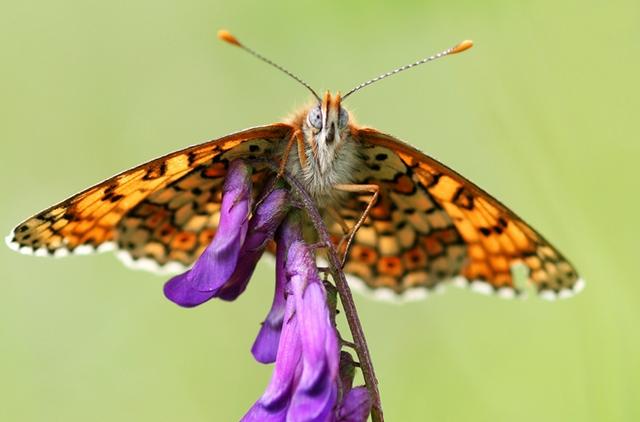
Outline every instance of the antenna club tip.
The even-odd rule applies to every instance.
[[[240,47],[242,46],[235,36],[225,29],[219,29],[217,33],[217,37],[221,40],[233,45]]]
[[[469,40],[464,40],[452,48],[450,55],[451,54],[456,54],[464,51],[470,49],[473,45],[473,41]]]

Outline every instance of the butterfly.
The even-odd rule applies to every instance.
[[[514,280],[513,267],[524,266],[528,271],[528,279],[544,299],[568,297],[581,289],[584,283],[570,262],[534,229],[492,196],[453,170],[399,139],[375,129],[357,126],[341,103],[351,94],[388,76],[432,60],[466,50],[472,45],[468,40],[438,54],[399,68],[357,86],[345,95],[326,93],[322,98],[301,79],[247,47],[226,31],[219,31],[219,37],[283,71],[310,90],[317,101],[300,110],[285,122],[252,128],[175,152],[128,170],[83,191],[35,215],[17,226],[7,238],[8,245],[21,253],[56,257],[117,249],[119,257],[131,267],[168,273],[185,270],[194,262],[214,236],[219,218],[222,186],[229,163],[235,159],[267,159],[282,163],[281,168],[300,181],[316,201],[336,242],[349,236],[350,242],[341,243],[344,260],[344,270],[350,283],[385,298],[417,298],[451,280],[469,285],[476,291],[513,298],[523,290]],[[269,168],[257,166],[252,177],[255,186],[264,187],[273,174]]]

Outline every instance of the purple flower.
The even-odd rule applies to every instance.
[[[275,189],[261,202],[250,220],[251,187],[250,168],[237,159],[230,164],[224,185],[218,229],[212,241],[189,271],[174,277],[165,284],[164,291],[167,298],[181,306],[188,307],[196,306],[214,297],[220,297],[226,300],[233,300],[244,290],[269,240],[273,238],[274,233],[288,211],[287,202],[287,191],[283,189]]]
[[[196,306],[214,297],[232,301],[244,291],[255,268],[269,241],[276,237],[276,279],[274,296],[271,308],[261,327],[251,350],[257,361],[264,363],[275,362],[273,376],[263,395],[243,417],[242,421],[366,422],[371,408],[369,393],[364,387],[352,388],[355,366],[350,354],[341,351],[334,320],[336,313],[336,300],[327,300],[327,293],[318,273],[314,251],[303,239],[302,214],[297,211],[290,211],[288,190],[281,188],[272,189],[252,210],[250,168],[240,161],[234,161],[230,165],[224,185],[219,225],[215,237],[190,270],[169,280],[165,285],[165,296],[179,305],[187,307]]]
[[[360,386],[347,391],[339,408],[337,416],[336,422],[365,422],[368,418],[371,408],[371,401],[369,393],[366,387]]]
[[[332,323],[326,300],[326,293],[317,271],[314,256],[309,247],[302,240],[294,240],[287,252],[285,267],[288,285],[283,326],[279,342],[273,377],[265,392],[244,417],[242,421],[332,421],[338,391],[339,347],[336,330]]]
[[[327,301],[327,294],[318,273],[313,252],[303,240],[298,220],[293,216],[286,219],[276,236],[278,244],[276,263],[276,292],[271,310],[260,331],[252,349],[256,359],[262,362],[271,362],[275,357],[275,366],[272,378],[265,392],[244,417],[241,421],[283,421],[354,422],[367,421],[371,405],[368,392],[364,387],[351,388],[355,371],[353,360],[347,352],[341,355],[337,333]]]
[[[287,282],[287,278],[285,264],[287,254],[293,242],[302,238],[302,233],[299,221],[294,219],[294,217],[289,217],[288,221],[280,227],[276,235],[277,244],[276,253],[276,279],[274,296],[271,309],[263,323],[251,350],[256,360],[262,363],[271,363],[275,361],[285,313],[286,298],[285,297],[285,289]]]
[[[250,279],[257,264],[269,242],[273,238],[277,229],[289,210],[288,199],[288,192],[282,188],[277,188],[270,192],[259,204],[249,222],[248,234],[240,252],[241,259],[236,269],[230,278],[219,291],[218,297],[224,300],[234,300],[244,291]]]

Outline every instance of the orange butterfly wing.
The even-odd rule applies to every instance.
[[[583,282],[569,261],[538,233],[492,196],[456,172],[414,148],[390,136],[371,129],[355,129],[354,139],[361,144],[364,165],[357,175],[355,183],[374,183],[380,186],[380,197],[365,224],[357,233],[344,270],[361,280],[370,288],[384,290],[388,296],[394,297],[407,293],[423,293],[446,280],[465,280],[476,290],[483,292],[495,292],[509,298],[519,292],[510,270],[517,264],[523,264],[529,269],[529,278],[543,298],[567,297],[582,287]],[[346,222],[353,224],[361,213],[366,198],[353,195],[340,212]],[[330,228],[336,236],[342,234],[339,225],[335,224]]]
[[[267,157],[279,150],[282,141],[288,137],[292,127],[286,124],[274,124],[250,129],[172,153],[121,173],[37,214],[20,224],[6,239],[9,246],[23,253],[45,256],[63,256],[69,253],[86,253],[117,248],[125,251],[124,257],[127,262],[148,269],[163,269],[174,270],[191,264],[209,242],[216,229],[221,189],[228,162],[235,158]]]
[[[579,289],[582,283],[572,265],[539,234],[498,201],[454,171],[399,140],[371,129],[354,130],[355,141],[361,144],[363,165],[355,176],[355,183],[375,183],[381,187],[381,195],[364,226],[358,231],[344,270],[360,279],[371,288],[396,294],[425,291],[448,279],[464,279],[481,291],[497,291],[504,295],[512,295],[517,291],[511,272],[513,264],[522,263],[530,270],[530,278],[544,297],[566,296]],[[275,124],[251,129],[173,153],[119,174],[44,211],[20,224],[7,239],[10,246],[24,253],[59,256],[118,248],[128,264],[146,269],[174,271],[190,266],[210,241],[217,227],[221,188],[229,161],[235,158],[270,157],[279,152],[292,129],[288,124]],[[340,210],[343,220],[354,223],[362,212],[364,198],[352,195]],[[258,169],[254,175],[255,191],[259,191],[267,173]],[[337,237],[342,233],[338,224],[330,228]]]

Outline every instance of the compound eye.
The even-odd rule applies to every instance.
[[[312,126],[317,129],[321,129],[322,127],[322,113],[320,105],[315,106],[317,107],[312,108],[309,112],[307,117],[308,123]]]
[[[347,111],[343,108],[341,107],[340,109],[338,123],[339,128],[344,129],[347,125],[349,120],[349,116]]]

